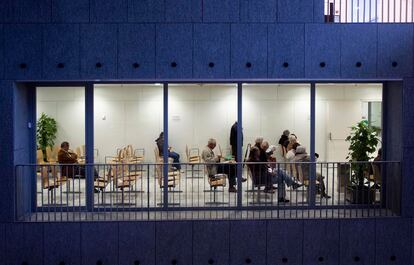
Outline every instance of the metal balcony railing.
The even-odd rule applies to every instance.
[[[325,22],[344,23],[410,23],[414,22],[414,17],[413,0],[325,0],[324,15],[325,13]]]
[[[342,162],[292,163],[182,163],[179,171],[170,164],[135,163],[131,164],[85,164],[61,165],[57,164],[19,165],[15,166],[15,205],[17,221],[143,220],[174,219],[255,219],[278,218],[344,218],[390,216],[399,215],[401,200],[401,171],[399,162],[384,161],[380,162],[360,162],[354,163]],[[229,188],[234,186],[237,190]]]

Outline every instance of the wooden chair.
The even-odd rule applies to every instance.
[[[203,178],[200,174],[199,172],[201,171],[200,167],[201,159],[200,152],[198,148],[188,148],[187,144],[186,147],[186,152],[187,162],[191,167],[191,177],[187,177],[190,178]],[[197,173],[195,176],[194,172],[198,172]]]
[[[260,200],[262,199],[262,194],[263,190],[261,190],[261,187],[264,187],[268,184],[257,178],[257,176],[253,176],[251,171],[249,167],[247,167],[247,173],[249,178],[251,179],[252,187],[250,190],[246,190],[246,192],[250,192],[253,193],[253,201],[248,203],[251,205],[258,205],[271,204],[273,203],[272,200],[268,201],[269,200],[264,201]]]
[[[300,163],[296,163],[292,165],[294,166],[292,167],[296,169],[295,171],[297,174],[297,179],[303,184],[306,189],[306,193],[305,200],[306,202],[308,197],[309,191],[309,187],[310,183],[309,179],[309,175],[311,168],[311,164],[305,163],[307,164]],[[316,188],[318,191],[318,187],[320,184],[319,180],[316,179],[315,182]],[[315,178],[317,177],[315,174]]]
[[[207,202],[204,203],[207,205],[215,205],[228,204],[227,202],[223,202],[217,201],[216,197],[216,193],[220,192],[224,192],[224,187],[226,187],[227,183],[227,178],[229,177],[225,174],[216,174],[212,177],[211,178],[208,174],[207,166],[205,164],[204,167],[204,171],[208,181],[210,188],[211,189],[205,190],[203,191],[205,192],[209,192],[213,193],[213,201]],[[221,191],[217,189],[221,187],[223,188]],[[204,160],[201,162],[206,163]]]
[[[117,155],[115,156],[109,156],[105,158],[105,163],[109,164],[118,163],[122,163],[126,156],[125,152],[125,148],[119,148],[121,149],[117,149]],[[109,158],[109,160],[106,159]]]
[[[49,164],[50,163],[57,163],[57,154],[51,147],[47,146],[46,149],[46,158]]]
[[[186,144],[186,152],[187,162],[191,164],[196,164],[201,162],[200,152],[198,148],[190,148],[190,150]],[[194,151],[197,153],[195,155],[191,152]]]
[[[163,167],[162,162],[163,164],[163,157],[160,156],[158,147],[157,146],[154,148],[155,160],[155,164],[156,162],[155,168],[156,174],[160,188],[162,189],[164,186],[163,171]],[[175,192],[171,190],[171,188],[175,188],[179,183],[180,177],[180,171],[178,170],[174,170],[171,166],[171,165],[173,161],[170,157],[168,160],[168,187],[170,191],[171,192]],[[174,191],[177,192],[182,192],[180,191]]]
[[[372,180],[374,181],[374,185],[379,189],[381,188],[382,180],[380,166],[380,164],[372,163],[373,178]]]
[[[139,149],[134,150],[132,146],[133,145],[128,145],[126,148],[125,152],[128,162],[133,163],[140,163],[144,162],[144,153],[145,153],[144,149]],[[139,153],[135,151],[140,151],[142,150],[142,154],[137,154]]]
[[[45,163],[44,158],[43,151],[39,149],[39,151],[38,149],[36,153],[37,159],[37,164],[40,165],[46,164],[46,161]]]
[[[83,164],[85,163],[85,153],[81,151],[85,149],[81,149],[81,147],[77,147],[75,150],[76,155],[77,153],[78,159],[78,163]]]
[[[42,189],[44,189],[48,191],[48,205],[57,203],[56,202],[56,190],[60,185],[60,184],[57,178],[57,170],[55,166],[50,167],[49,165],[40,165],[39,167],[38,165],[38,170],[40,173],[41,183]],[[50,177],[49,173],[51,173],[52,177],[52,179],[50,179]],[[42,202],[42,206],[46,206],[43,204],[43,200]],[[50,192],[50,197],[49,195]]]

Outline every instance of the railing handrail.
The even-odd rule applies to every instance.
[[[280,164],[280,165],[303,164],[369,164],[387,164],[396,163],[400,164],[402,161],[393,160],[389,160],[391,161],[385,160],[387,161],[329,161],[325,162],[321,161],[314,161],[316,162],[307,161],[277,162],[231,162],[227,164],[235,165],[242,164],[240,165],[255,164],[268,164],[275,165]],[[110,163],[83,163],[85,164],[73,163],[69,164],[63,163],[54,163],[56,162],[51,163],[45,162],[44,164],[26,163],[16,164],[15,167],[28,166],[63,166],[61,165],[68,166],[108,166],[131,165],[141,165],[150,166],[155,165],[153,166],[160,165],[171,165],[171,163],[163,163],[145,162],[133,163],[129,162],[125,163],[124,162]],[[179,164],[184,165],[206,165],[223,164],[223,162],[201,162],[197,163],[179,162]]]

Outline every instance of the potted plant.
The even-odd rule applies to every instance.
[[[45,162],[47,162],[46,149],[48,146],[52,148],[54,146],[56,138],[57,132],[57,123],[55,119],[51,117],[44,113],[43,112],[37,122],[37,143],[38,149],[42,149],[43,155]]]
[[[353,203],[364,204],[372,203],[374,201],[375,191],[373,188],[365,185],[365,177],[368,173],[370,164],[365,162],[367,162],[374,157],[370,155],[374,153],[379,142],[378,129],[369,125],[367,120],[361,120],[356,126],[352,126],[350,135],[346,139],[350,144],[347,158],[351,164],[351,180],[348,187],[349,195],[348,199]],[[357,163],[359,162],[364,162],[366,163]]]

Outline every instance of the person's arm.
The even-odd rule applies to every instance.
[[[214,153],[211,152],[205,149],[204,151],[203,149],[202,155],[202,159],[207,163],[216,163],[220,161],[218,156],[214,156]]]
[[[77,163],[77,155],[75,154],[76,155],[72,157],[72,155],[70,153],[63,150],[60,150],[58,153],[58,161],[59,163],[68,164]]]
[[[288,151],[286,154],[286,159],[289,161],[293,159],[295,155],[292,151]]]

